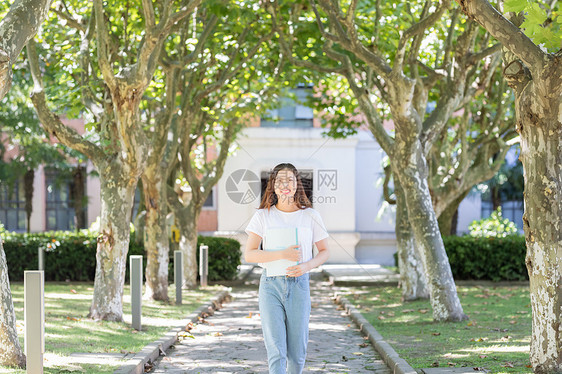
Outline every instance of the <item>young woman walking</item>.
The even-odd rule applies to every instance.
[[[297,169],[291,163],[283,163],[276,166],[270,175],[260,206],[245,230],[248,236],[245,252],[246,262],[265,264],[272,261],[283,259],[297,261],[297,265],[286,268],[286,275],[278,276],[267,276],[267,269],[263,269],[259,289],[259,305],[263,335],[268,357],[269,372],[273,374],[301,374],[304,367],[308,341],[308,327],[311,308],[309,281],[309,271],[325,262],[329,256],[327,245],[328,234],[319,213],[313,209],[306,195]],[[298,235],[298,245],[293,245],[282,250],[274,251],[260,250],[260,244],[264,238],[267,242],[267,230],[277,228],[296,228]],[[319,253],[313,257],[312,244],[316,244]]]

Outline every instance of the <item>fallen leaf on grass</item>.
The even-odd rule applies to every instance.
[[[403,312],[401,313],[410,313],[415,311],[412,309],[405,309],[401,311]]]
[[[473,370],[476,371],[483,371],[485,370],[481,367],[473,367]]]
[[[487,358],[487,355],[481,355],[478,357],[482,359]]]
[[[387,319],[385,317],[381,315],[382,316],[378,316],[378,319],[381,320]]]
[[[70,292],[74,294],[77,294],[77,291],[73,289],[71,289]]]
[[[512,362],[507,362],[503,365],[502,366],[502,367],[511,368],[515,367],[514,366]]]
[[[434,336],[438,336],[442,334],[438,332],[437,332],[433,332],[432,335]]]
[[[431,366],[432,367],[439,367],[439,363],[440,362],[436,361],[432,363]]]
[[[81,319],[73,317],[67,316],[67,318],[66,316],[67,320],[80,321]]]
[[[425,314],[430,310],[426,309],[419,309],[418,312],[422,314]]]
[[[483,338],[479,337],[481,338],[471,338],[470,341],[479,342],[481,342],[487,340],[487,338]]]
[[[512,320],[508,323],[512,324],[516,324],[518,322],[514,320]]]
[[[447,365],[452,367],[453,366],[457,365],[456,364],[452,362],[447,362]]]

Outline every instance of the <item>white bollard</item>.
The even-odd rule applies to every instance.
[[[181,306],[182,302],[182,296],[183,274],[183,254],[181,250],[175,250],[174,253],[174,279],[176,291],[176,304]]]
[[[204,245],[201,245],[200,248],[199,271],[200,279],[200,283],[201,287],[206,287],[207,285],[208,271],[208,246]]]
[[[45,263],[44,258],[44,250],[42,246],[39,246],[38,249],[38,270],[42,270],[42,271],[46,270],[44,268]]]
[[[43,374],[44,338],[44,271],[24,271],[24,309],[25,331],[26,372],[29,374]]]
[[[143,257],[139,255],[132,255],[130,258],[130,281],[131,303],[132,326],[136,331],[141,331],[142,298],[142,285],[143,273],[142,269],[143,261]]]

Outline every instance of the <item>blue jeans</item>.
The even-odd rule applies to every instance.
[[[269,373],[274,374],[301,374],[305,365],[309,331],[309,320],[311,308],[309,280],[309,273],[305,274],[299,277],[291,277],[281,276],[267,277],[265,268],[260,280],[259,293],[259,305],[263,335],[268,357]]]

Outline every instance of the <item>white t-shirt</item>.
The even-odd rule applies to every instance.
[[[329,235],[318,212],[312,208],[300,209],[293,212],[285,212],[278,210],[274,205],[269,209],[260,209],[256,211],[245,230],[246,234],[252,232],[263,238],[265,233],[268,228],[298,228],[298,241],[301,248],[304,263],[312,258],[312,252],[313,244],[328,237]]]

